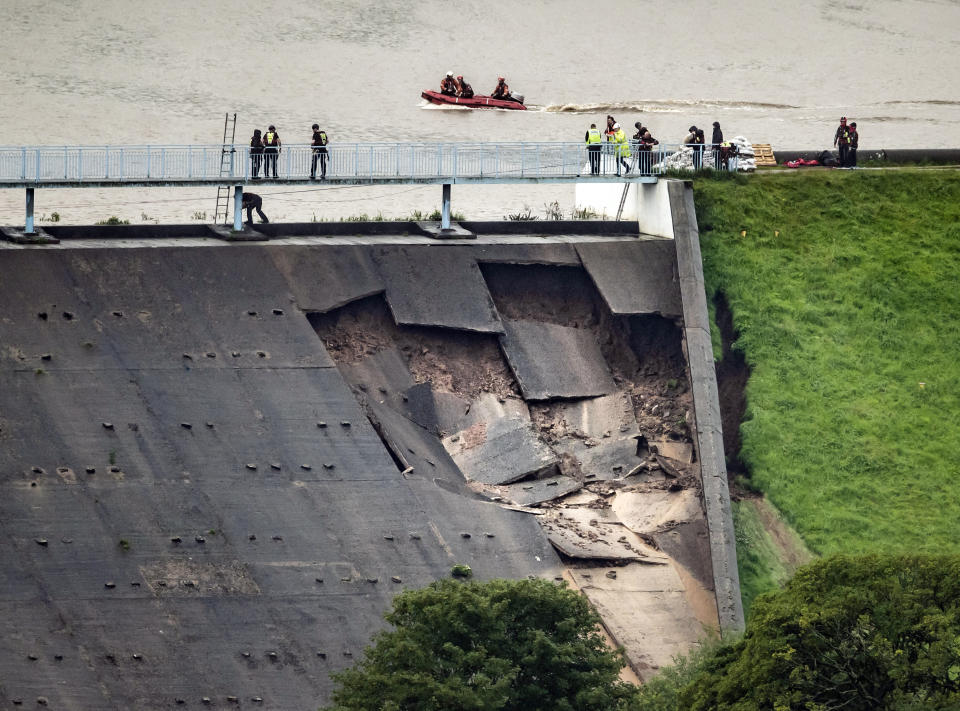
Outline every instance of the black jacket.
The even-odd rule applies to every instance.
[[[713,127],[712,140],[712,144],[717,145],[721,144],[723,141],[723,134],[719,126]]]

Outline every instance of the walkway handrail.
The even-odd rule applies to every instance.
[[[368,143],[335,143],[326,147],[325,153],[319,156],[311,145],[284,145],[278,153],[266,148],[262,155],[243,144],[226,148],[233,154],[229,174],[221,175],[221,144],[191,145],[43,146],[0,146],[0,185],[106,183],[181,182],[185,184],[204,182],[245,182],[267,177],[288,180],[310,180],[312,170],[328,179],[343,180],[455,182],[520,182],[542,180],[571,180],[591,176],[590,157],[583,142],[489,142],[485,143],[374,142]],[[621,171],[629,178],[661,175],[665,170],[664,160],[681,147],[676,145],[658,145],[650,151],[639,151],[634,143],[629,145],[629,155],[622,163],[615,144],[601,143],[597,174],[608,180]],[[628,174],[623,162],[631,166]]]

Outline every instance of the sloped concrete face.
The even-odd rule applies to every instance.
[[[584,398],[605,395],[615,387],[597,343],[589,331],[533,321],[504,321],[505,333],[501,340],[504,352],[526,400],[545,400],[561,398]]]
[[[710,385],[702,367],[688,389],[680,343],[685,331],[661,316],[618,315],[581,263],[576,234],[555,241],[512,234],[501,239],[479,230],[470,245],[420,246],[378,236],[374,244],[287,244],[105,249],[8,249],[0,263],[0,281],[12,289],[0,323],[0,557],[0,631],[13,653],[0,656],[1,699],[48,697],[50,707],[135,708],[233,704],[285,709],[320,705],[330,698],[329,674],[358,660],[395,592],[448,576],[452,565],[467,562],[478,578],[539,576],[578,583],[604,615],[604,623],[644,679],[666,658],[658,649],[682,651],[717,620],[707,522],[700,504],[699,462],[712,451],[678,422]],[[576,335],[547,357],[535,348],[525,356],[536,369],[510,368],[500,338],[506,323],[521,321],[538,331]],[[630,260],[644,262],[642,241],[619,238]],[[603,381],[600,397],[585,397],[583,373]],[[623,291],[628,305],[649,287]],[[703,361],[703,342],[688,336]],[[640,269],[634,278],[659,280]]]
[[[479,332],[500,333],[503,328],[476,262],[460,249],[443,247],[405,247],[375,252],[374,257],[386,286],[386,297],[396,323],[406,325],[431,326]]]
[[[646,240],[635,245],[616,243],[586,244],[578,245],[577,250],[587,270],[612,312],[616,314],[658,314],[668,317],[679,317],[682,312],[674,242],[666,240]]]
[[[439,486],[433,478],[406,479],[296,303],[290,301],[290,285],[265,250],[243,246],[191,250],[157,249],[31,251],[5,252],[0,278],[9,291],[0,325],[0,545],[0,633],[6,641],[0,660],[3,705],[45,697],[52,708],[165,708],[201,705],[201,698],[274,708],[317,706],[330,696],[329,674],[357,659],[396,592],[447,576],[453,563],[468,563],[479,577],[559,574],[557,561],[534,519]],[[437,452],[416,452],[423,458],[445,454],[437,441]]]

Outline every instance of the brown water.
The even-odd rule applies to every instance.
[[[281,0],[276,1],[2,0],[0,7],[0,122],[6,133],[3,144],[219,143],[226,110],[238,112],[238,141],[246,141],[253,129],[274,122],[286,143],[307,143],[314,120],[336,141],[580,140],[586,127],[611,113],[627,126],[641,119],[663,143],[679,143],[691,122],[707,129],[717,119],[726,133],[784,148],[828,148],[840,114],[858,122],[862,149],[960,146],[960,2],[954,0],[843,2],[612,0],[602,3],[488,0],[484,2]],[[188,222],[213,209],[215,190],[38,190],[37,215],[59,212],[65,222],[91,222],[114,214],[134,221]],[[398,216],[438,206],[440,187],[332,187],[311,189],[261,188],[267,214],[274,220],[327,219],[362,213]],[[557,200],[565,211],[573,207],[572,185],[454,187],[454,208],[473,218],[497,218],[528,205],[540,213],[545,202]],[[419,91],[435,87],[447,69],[464,74],[478,92],[490,92],[499,72],[527,99],[531,112],[472,111],[422,106]],[[22,224],[23,191],[0,191],[0,222]]]

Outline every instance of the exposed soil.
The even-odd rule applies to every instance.
[[[641,431],[651,435],[663,435],[689,441],[690,431],[686,424],[691,419],[692,407],[681,344],[681,332],[673,321],[657,316],[615,316],[609,310],[586,273],[582,268],[538,265],[516,265],[484,263],[481,269],[498,311],[503,318],[515,320],[531,320],[590,330],[594,333],[617,384],[629,392],[633,403],[635,416]],[[531,404],[531,415],[549,440],[567,434],[556,407],[547,404]]]
[[[486,392],[494,393],[502,397],[519,396],[519,389],[503,356],[496,336],[449,329],[401,326],[395,325],[383,295],[379,294],[353,302],[327,314],[309,313],[308,319],[321,338],[332,359],[339,364],[352,364],[380,351],[395,347],[401,351],[416,382],[429,382],[435,390],[454,393],[471,400]]]
[[[740,457],[741,441],[740,426],[745,414],[745,390],[750,373],[742,352],[731,348],[738,335],[734,328],[731,310],[724,294],[718,293],[715,298],[716,318],[722,341],[722,359],[717,366],[717,380],[722,421],[723,436],[728,475],[731,480],[738,475],[748,476],[748,472]]]

